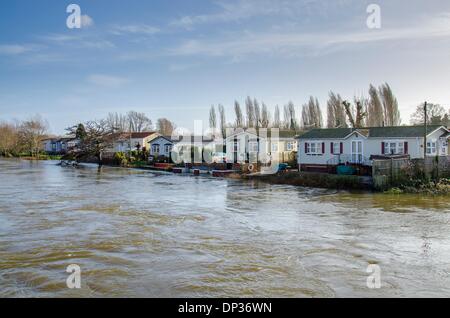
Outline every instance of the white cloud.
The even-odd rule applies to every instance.
[[[47,42],[51,42],[58,45],[65,46],[69,46],[77,48],[106,49],[115,47],[114,43],[95,36],[78,35],[56,34],[52,34],[48,35],[39,37]]]
[[[180,63],[176,64],[170,64],[169,67],[169,71],[172,72],[180,72],[188,70],[198,66],[198,64],[190,63],[192,64],[183,64]]]
[[[324,0],[298,0],[294,1],[288,0],[237,0],[233,1],[229,0],[221,0],[214,3],[219,7],[218,12],[208,14],[189,16],[184,16],[171,22],[170,25],[188,29],[192,29],[195,25],[213,23],[219,23],[234,22],[262,16],[289,16],[294,18],[298,18],[302,15],[314,14],[319,15],[326,14],[326,12],[345,5],[355,0],[322,1]]]
[[[117,88],[129,83],[129,79],[121,77],[114,76],[102,74],[92,74],[87,79],[89,83],[100,86],[111,88]]]
[[[350,30],[337,32],[284,32],[280,31],[260,32],[251,32],[245,31],[220,38],[206,39],[189,39],[174,49],[170,50],[170,55],[197,55],[221,57],[230,57],[235,60],[247,56],[252,56],[264,54],[288,56],[326,54],[331,51],[347,49],[352,45],[376,43],[388,41],[419,40],[450,37],[450,14],[445,13],[422,21],[422,23],[416,23],[414,27],[400,27],[394,28],[384,27],[380,30],[354,31]]]
[[[114,35],[133,34],[137,34],[152,35],[156,34],[160,32],[160,29],[156,27],[148,25],[142,24],[137,24],[135,25],[116,25],[112,27],[111,33],[116,34]]]
[[[86,15],[82,15],[81,18],[81,27],[84,28],[88,28],[94,25],[94,21],[90,16]]]
[[[0,45],[0,55],[18,55],[31,51],[32,49],[30,46],[13,44],[11,45]]]

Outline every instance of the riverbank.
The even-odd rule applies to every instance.
[[[60,155],[39,155],[38,157],[26,155],[20,156],[14,156],[10,155],[12,156],[0,156],[0,158],[9,159],[17,159],[33,161],[40,161],[57,160],[61,160],[62,156]]]
[[[306,187],[334,189],[341,190],[373,190],[371,178],[366,177],[352,176],[336,175],[320,173],[313,173],[292,171],[269,175],[241,175],[241,178],[247,180],[257,180],[274,184],[283,184]],[[239,175],[233,175],[232,178],[239,178]]]
[[[446,178],[441,179],[436,181],[426,181],[420,180],[410,181],[410,183],[406,185],[402,185],[397,187],[394,187],[384,192],[390,194],[416,194],[439,195],[446,195],[450,196],[450,179]]]
[[[401,194],[450,195],[450,179],[442,179],[436,182],[430,181],[425,182],[421,180],[414,181],[410,181],[407,185],[393,186],[388,189],[377,189],[374,185],[371,177],[363,176],[341,175],[307,172],[299,172],[295,170],[281,172],[276,174],[247,174],[236,171],[235,172],[226,170],[222,173],[213,173],[221,171],[213,169],[205,173],[200,173],[197,175],[211,175],[214,177],[238,180],[253,180],[260,181],[271,184],[283,184],[304,187],[324,189],[347,190],[359,190],[390,194]],[[125,166],[110,164],[105,164],[104,166],[119,168],[167,172],[195,175],[193,171],[196,170],[193,166],[191,169],[177,167],[169,164],[148,165],[138,161],[136,164],[129,164]]]

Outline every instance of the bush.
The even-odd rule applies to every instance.
[[[121,152],[118,152],[114,154],[114,156],[113,161],[115,165],[123,166],[127,166],[128,164],[128,160],[125,153]]]

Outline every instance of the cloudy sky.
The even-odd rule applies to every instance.
[[[312,95],[318,97],[324,111],[328,92],[332,90],[350,99],[355,94],[366,94],[369,84],[390,83],[398,98],[404,123],[408,123],[410,115],[416,105],[426,100],[448,106],[450,102],[450,2],[446,0],[281,0],[151,0],[83,0],[64,1],[44,0],[2,0],[0,6],[0,120],[22,119],[38,113],[48,119],[53,133],[63,133],[65,127],[77,122],[104,117],[109,112],[135,110],[147,113],[154,121],[160,117],[170,118],[179,126],[191,128],[195,119],[207,120],[209,105],[221,103],[228,108],[228,121],[233,121],[232,105],[235,99],[242,101],[249,95],[263,101],[270,106],[282,105],[292,100],[298,108]],[[68,29],[66,8],[71,3],[79,4],[83,16],[81,29]],[[381,29],[368,29],[367,24],[367,6],[376,2],[381,8]]]

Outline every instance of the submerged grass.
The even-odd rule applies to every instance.
[[[405,193],[414,194],[442,195],[450,195],[450,179],[446,178],[443,178],[436,181],[413,180],[403,185],[391,188],[384,193],[391,194],[401,194]]]
[[[253,179],[275,184],[284,184],[307,187],[321,188],[358,190],[365,189],[370,189],[370,185],[364,182],[363,178],[356,176],[352,176],[336,175],[320,173],[298,172],[287,172],[271,175],[247,176],[243,176],[244,179]]]

